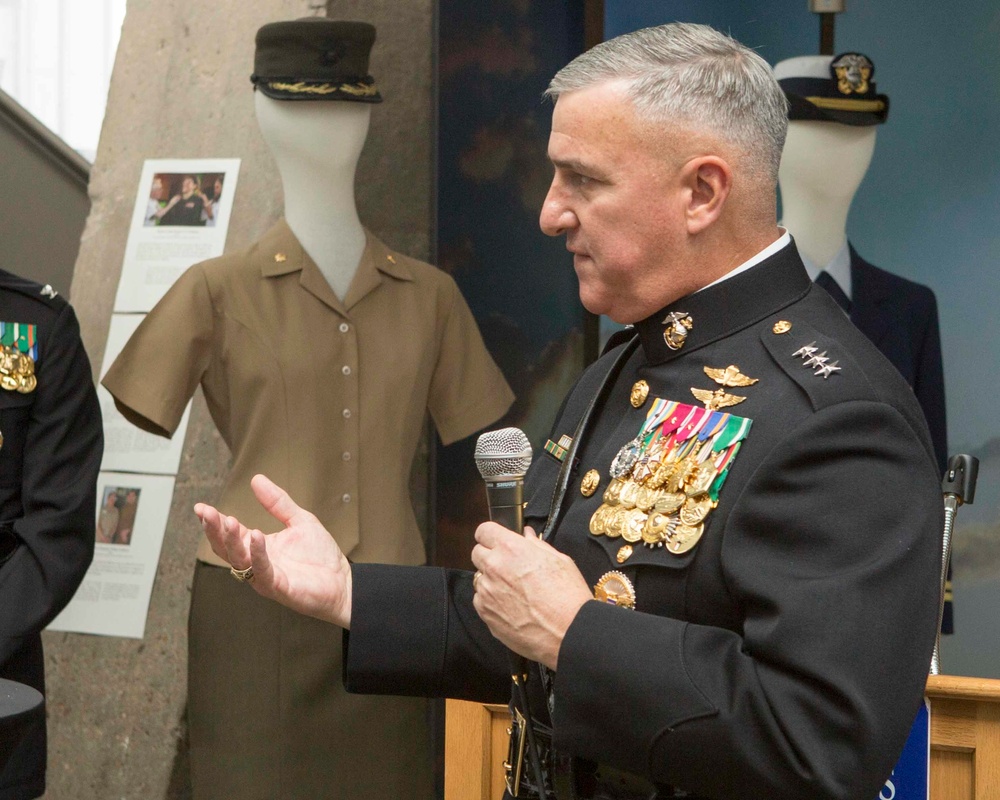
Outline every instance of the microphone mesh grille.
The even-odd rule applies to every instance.
[[[522,477],[527,471],[532,461],[532,449],[524,432],[517,428],[506,428],[484,433],[477,439],[474,456],[477,468],[484,479],[492,479],[500,477]]]

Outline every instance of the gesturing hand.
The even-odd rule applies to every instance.
[[[249,530],[233,517],[223,515],[213,507],[199,502],[193,509],[201,521],[214,552],[238,570],[253,567],[251,586],[262,596],[273,599],[298,612],[331,622],[343,628],[350,628],[351,618],[352,576],[350,564],[331,535],[313,514],[299,507],[286,492],[263,475],[255,475],[250,484],[258,501],[285,529],[267,536],[258,530]]]

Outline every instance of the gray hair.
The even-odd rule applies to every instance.
[[[613,80],[625,80],[627,93],[638,112],[654,122],[678,122],[696,128],[706,128],[738,147],[746,156],[745,167],[775,184],[787,127],[788,104],[767,62],[752,50],[708,26],[688,23],[671,23],[625,34],[604,42],[577,57],[555,75],[544,95],[556,101],[559,95]]]

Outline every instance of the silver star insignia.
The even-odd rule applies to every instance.
[[[819,348],[815,346],[816,342],[815,341],[807,345],[792,353],[793,357],[800,357],[804,359],[814,354]]]
[[[822,352],[809,358],[804,362],[804,366],[808,367],[817,366],[821,366],[829,360],[826,354],[826,351]]]
[[[821,376],[826,379],[834,372],[841,371],[841,368],[837,365],[840,361],[835,361],[830,363],[818,366],[818,367],[814,375]]]
[[[51,285],[47,284],[39,291],[41,295],[51,298],[55,298],[58,293]]]

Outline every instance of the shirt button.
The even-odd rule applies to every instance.
[[[346,462],[351,460],[351,454],[348,452],[344,452],[342,455],[342,460]]]
[[[351,417],[352,413],[350,409],[344,408],[342,414],[345,419],[349,419]]]
[[[346,365],[342,367],[342,374],[348,377],[351,373],[351,367]]]
[[[341,322],[343,323],[340,323],[339,328],[340,332],[345,333],[349,331],[349,327],[351,327],[346,323]]]
[[[346,504],[350,502],[351,500],[351,495],[348,493],[346,493],[342,495],[342,502]]]

